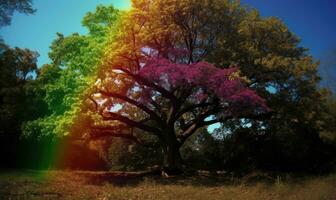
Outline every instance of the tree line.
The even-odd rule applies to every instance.
[[[8,167],[50,167],[53,163],[50,154],[66,144],[68,148],[63,150],[65,158],[57,167],[67,168],[135,170],[157,164],[167,173],[175,173],[190,169],[224,170],[242,174],[255,170],[263,170],[279,172],[323,173],[335,169],[336,137],[335,133],[336,115],[336,102],[331,92],[320,86],[321,78],[318,74],[319,65],[301,44],[298,38],[280,19],[273,17],[261,17],[257,10],[242,6],[238,1],[220,0],[207,1],[191,0],[157,0],[153,1],[140,0],[132,2],[130,11],[121,11],[110,6],[98,6],[96,11],[87,13],[81,23],[89,30],[86,35],[74,34],[67,36],[59,33],[51,45],[49,55],[51,62],[40,67],[36,66],[37,53],[26,49],[10,48],[2,40],[1,47],[1,143],[2,151]],[[211,130],[207,127],[212,124],[219,124],[220,128]],[[35,164],[27,166],[28,160]]]

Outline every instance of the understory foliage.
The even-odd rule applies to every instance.
[[[26,121],[33,120],[40,116],[47,111],[47,106],[42,99],[44,94],[39,81],[33,79],[33,77],[38,71],[36,63],[38,55],[38,53],[27,49],[11,48],[1,41],[0,42],[0,117],[0,149],[2,160],[2,167],[12,167],[21,166],[24,164],[30,165],[32,163],[27,159],[35,160],[36,165],[42,159],[43,155],[35,153],[34,151],[47,144],[49,141],[42,141],[38,142],[34,140],[28,141],[19,139],[22,137],[21,125]]]

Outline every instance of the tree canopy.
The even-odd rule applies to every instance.
[[[314,166],[318,162],[327,162],[333,145],[326,144],[325,140],[332,138],[335,132],[327,128],[329,123],[334,119],[333,102],[326,100],[329,93],[319,87],[318,64],[300,44],[300,40],[286,26],[280,19],[273,17],[261,17],[255,9],[243,6],[238,1],[224,0],[134,0],[130,11],[120,11],[110,7],[99,6],[96,11],[85,16],[82,23],[90,32],[86,35],[73,34],[68,36],[59,33],[51,46],[50,56],[52,63],[43,67],[39,72],[37,80],[43,82],[45,94],[43,100],[48,106],[48,111],[41,117],[25,124],[24,128],[25,134],[50,135],[62,136],[69,135],[90,140],[98,138],[122,137],[145,145],[147,137],[154,137],[164,153],[162,164],[169,172],[182,166],[181,149],[185,152],[190,150],[188,141],[194,138],[214,144],[222,139],[225,146],[221,155],[230,155],[223,159],[223,166],[237,166],[237,155],[247,159],[240,162],[253,167],[277,170],[283,166],[298,170],[308,165]],[[214,132],[212,139],[206,136],[191,137],[196,134],[209,134],[204,128],[214,123],[220,123],[221,127]],[[238,144],[243,145],[242,152],[233,147]]]
[[[71,124],[73,124],[77,114],[81,107],[84,92],[88,87],[94,83],[94,75],[100,62],[107,39],[107,34],[110,28],[117,19],[119,11],[111,7],[98,6],[96,12],[87,14],[83,20],[83,25],[89,29],[89,35],[80,35],[76,33],[66,37],[62,34],[58,33],[56,38],[52,44],[49,56],[53,62],[40,70],[48,72],[43,74],[37,79],[46,79],[45,76],[54,76],[55,81],[49,83],[45,83],[45,89],[46,93],[44,100],[48,105],[50,112],[43,117],[26,124],[24,128],[25,134],[30,135],[34,134],[41,135],[48,135],[61,136],[68,135]]]

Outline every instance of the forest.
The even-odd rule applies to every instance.
[[[336,172],[336,88],[322,83],[325,77],[319,73],[320,64],[301,43],[299,37],[293,33],[283,21],[276,17],[263,17],[256,9],[248,7],[235,0],[133,0],[131,8],[127,10],[118,9],[110,5],[98,5],[95,10],[87,13],[80,23],[88,30],[86,34],[74,32],[70,34],[57,33],[50,47],[48,55],[52,62],[37,66],[39,52],[28,49],[9,46],[4,39],[0,40],[0,151],[2,171],[29,170],[100,173],[117,172],[125,175],[140,172],[153,175],[159,180],[171,177],[181,180],[188,180],[202,173],[231,180],[244,180],[252,174],[257,174],[255,178],[278,180],[283,176],[299,177],[326,176]],[[0,1],[0,27],[9,26],[14,12],[25,13],[28,17],[36,11],[31,0]],[[166,199],[184,199],[176,196]],[[336,194],[331,193],[327,200]],[[143,196],[138,199],[151,199]]]

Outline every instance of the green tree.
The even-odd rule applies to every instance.
[[[86,132],[90,131],[90,126],[92,122],[90,111],[93,105],[83,101],[86,91],[95,81],[95,76],[97,68],[100,63],[107,40],[107,34],[117,21],[121,11],[115,9],[111,6],[98,6],[95,12],[88,12],[81,23],[90,31],[87,35],[82,35],[75,33],[68,36],[58,33],[56,38],[51,45],[51,49],[49,53],[52,63],[43,66],[38,72],[35,82],[40,89],[41,99],[46,108],[38,118],[24,123],[23,128],[23,134],[29,138],[45,139],[49,145],[49,149],[45,149],[46,155],[46,161],[44,165],[55,164],[60,167],[65,167],[78,168],[82,167],[86,169],[95,166],[99,169],[104,168],[102,160],[106,155],[99,155],[100,158],[94,159],[93,156],[98,154],[89,148],[88,141],[74,141],[77,140],[82,140]],[[52,163],[53,151],[61,144],[66,145],[69,152],[64,152],[64,163]],[[83,160],[78,154],[78,152],[85,152],[91,157],[87,161]],[[102,152],[105,153],[109,143],[107,139],[102,145],[98,142],[103,149]],[[77,161],[66,162],[74,158]]]
[[[104,47],[107,41],[107,34],[117,20],[120,12],[111,6],[108,7],[98,6],[96,12],[92,13],[90,12],[83,18],[83,25],[89,29],[88,35],[80,35],[76,33],[66,37],[62,34],[58,33],[56,38],[52,44],[49,56],[52,61],[52,70],[56,69],[59,75],[58,79],[45,85],[46,93],[44,99],[48,106],[50,113],[44,117],[26,124],[24,132],[28,135],[36,134],[34,132],[39,129],[39,135],[50,135],[63,136],[69,134],[72,125],[76,119],[80,120],[81,116],[77,116],[80,109],[86,109],[82,107],[84,91],[95,82],[94,76],[96,72],[102,56]],[[78,127],[81,134],[85,129],[85,127]],[[42,75],[41,79],[45,79]]]

